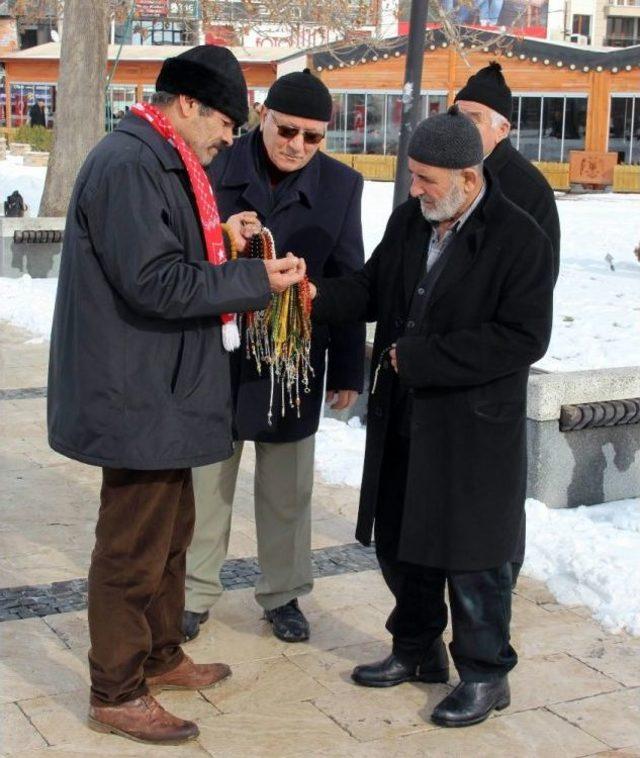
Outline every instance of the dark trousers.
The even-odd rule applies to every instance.
[[[173,669],[183,659],[181,621],[184,606],[185,556],[192,535],[195,517],[191,470],[140,471],[104,468],[100,507],[88,581],[88,614],[91,643],[89,658],[91,681],[91,702],[95,705],[114,705],[134,699],[148,692],[144,677]]]
[[[393,637],[393,651],[396,656],[407,663],[419,665],[426,656],[432,644],[444,631],[447,625],[448,615],[445,600],[445,583],[448,587],[452,622],[453,640],[450,646],[450,653],[462,681],[473,682],[493,681],[506,675],[517,663],[517,656],[509,641],[509,630],[511,611],[511,563],[506,563],[500,568],[469,572],[451,571],[408,564],[379,555],[379,561],[384,578],[397,603],[387,621],[386,627]]]
[[[442,634],[447,625],[448,615],[445,600],[445,585],[448,585],[452,621],[453,641],[449,649],[462,681],[489,681],[502,677],[516,665],[518,657],[508,641],[511,612],[512,563],[481,571],[449,571],[397,561],[399,537],[402,523],[410,440],[396,429],[391,429],[386,437],[374,531],[377,555],[384,578],[396,601],[396,605],[387,622],[387,628],[393,636],[393,651],[401,660],[418,665],[425,656],[434,640]]]

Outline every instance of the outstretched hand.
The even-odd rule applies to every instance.
[[[303,258],[299,258],[289,252],[284,258],[276,259],[269,259],[264,261],[272,292],[279,293],[283,292],[290,286],[299,282],[304,278],[306,271],[306,264]]]

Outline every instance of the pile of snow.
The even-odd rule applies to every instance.
[[[587,606],[604,627],[617,632],[624,630],[640,637],[640,499],[634,499],[569,509],[548,509],[541,501],[527,500],[527,536],[526,555],[523,573],[545,582],[560,604]]]
[[[0,278],[0,321],[6,321],[14,325],[28,330],[41,339],[48,338],[50,334],[58,279],[32,279],[28,274],[18,278]]]
[[[44,186],[47,168],[39,167],[23,166],[23,156],[7,156],[6,160],[0,162],[0,201],[4,202],[7,196],[15,190],[19,191],[28,207],[27,216],[37,217]]]
[[[624,630],[640,637],[640,575],[638,559],[640,555],[640,498],[571,509],[549,509],[541,502],[531,499],[526,502],[527,518],[527,535],[526,556],[523,573],[546,583],[560,604],[586,606],[604,627],[616,632]],[[323,418],[317,435],[316,452],[316,469],[326,482],[333,485],[360,487],[365,444],[365,431],[356,419],[348,424],[333,419]]]

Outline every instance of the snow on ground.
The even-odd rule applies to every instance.
[[[567,605],[584,605],[592,611],[594,617],[606,628],[616,632],[624,631],[640,636],[640,572],[637,565],[640,552],[640,498],[569,509],[549,509],[541,502],[531,499],[527,501],[527,534],[526,557],[522,573],[545,582],[559,603]],[[359,487],[362,473],[365,441],[365,431],[356,419],[348,424],[329,418],[323,418],[316,439],[316,468],[324,480],[335,485]]]
[[[547,371],[566,371],[637,365],[640,361],[640,266],[633,253],[640,240],[640,195],[602,194],[586,195],[561,195],[557,198],[562,231],[560,276],[555,290],[555,317],[551,342],[546,355],[536,366]],[[393,188],[391,183],[365,182],[363,201],[363,227],[366,255],[369,256],[381,238],[392,206]],[[607,254],[613,256],[613,272],[606,258]]]
[[[0,278],[0,321],[6,321],[16,326],[29,330],[38,338],[49,338],[53,314],[57,284],[57,279],[32,279],[28,274],[18,278]]]
[[[41,167],[24,166],[22,156],[7,156],[6,160],[0,162],[0,199],[3,203],[7,196],[15,190],[19,191],[28,207],[27,216],[37,217],[42,195],[47,168]]]

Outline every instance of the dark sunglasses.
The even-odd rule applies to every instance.
[[[307,131],[296,127],[288,126],[279,124],[271,111],[270,113],[272,118],[277,128],[278,134],[281,137],[285,139],[290,140],[294,138],[301,132],[303,136],[303,140],[305,144],[316,145],[320,143],[325,136],[325,134],[311,131]]]

